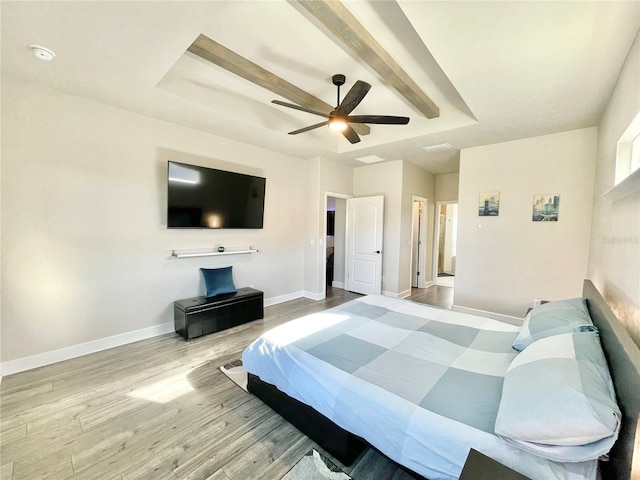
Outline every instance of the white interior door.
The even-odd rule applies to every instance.
[[[382,281],[382,256],[384,196],[373,196],[369,197],[351,198],[347,200],[347,227],[346,284],[346,290],[364,294],[380,294]]]

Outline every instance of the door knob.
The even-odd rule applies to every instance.
[[[373,253],[379,254],[382,252],[379,250],[377,250],[374,252]]]

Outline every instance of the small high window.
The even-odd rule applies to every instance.
[[[632,140],[631,155],[631,173],[639,168],[640,168],[640,133]]]
[[[640,111],[620,138],[617,145],[615,182],[616,186],[633,173],[640,168]]]

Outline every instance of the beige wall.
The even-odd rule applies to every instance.
[[[304,248],[304,289],[310,297],[319,299],[322,298],[322,289],[319,270],[324,247],[321,235],[320,224],[323,218],[324,212],[324,197],[320,190],[320,172],[322,159],[317,158],[306,161],[306,175],[305,190],[307,210],[304,218],[306,222]]]
[[[307,197],[308,203],[307,226],[307,235],[305,251],[305,263],[304,282],[306,295],[315,299],[320,299],[324,297],[323,271],[326,267],[326,249],[324,233],[326,218],[325,198],[327,193],[335,193],[347,196],[353,195],[353,168],[328,159],[318,157],[307,161]]]
[[[421,169],[412,163],[403,160],[402,165],[402,189],[401,222],[399,270],[398,296],[405,297],[411,294],[411,267],[413,212],[413,195],[427,199],[426,250],[424,278],[425,283],[432,281],[433,259],[434,222],[435,212],[435,176]]]
[[[201,295],[204,290],[199,268],[233,265],[237,287],[253,285],[264,291],[266,300],[286,297],[303,291],[306,198],[304,161],[107,106],[8,77],[2,77],[2,197],[1,201],[2,265],[2,358],[3,362],[173,322],[173,300]],[[261,230],[167,230],[166,225],[166,161],[170,159],[266,176],[265,228]],[[171,249],[211,248],[219,243],[228,247],[254,245],[261,251],[257,254],[193,259],[169,259]]]
[[[400,244],[402,229],[401,225],[402,213],[402,189],[403,185],[402,178],[402,161],[389,162],[358,167],[353,170],[353,195],[357,197],[380,195],[384,196],[384,228],[383,243],[382,290],[384,294],[397,295],[399,291],[400,269]]]
[[[435,178],[435,201],[458,201],[459,179],[459,173],[453,173],[451,174],[447,174],[437,175]]]
[[[590,128],[461,150],[458,238],[456,265],[456,281],[454,305],[522,317],[534,299],[551,300],[579,296],[587,273],[597,138],[597,128]],[[555,194],[560,194],[559,222],[531,222],[533,194]],[[478,215],[478,193],[500,191],[500,209],[498,217],[482,217]]]
[[[626,326],[635,342],[640,346],[640,197],[638,193],[612,202],[612,196],[602,194],[614,185],[616,144],[621,135],[640,110],[640,34],[635,40],[599,127],[592,231],[588,275],[603,295],[618,317]]]
[[[383,294],[404,297],[411,293],[410,279],[411,271],[411,239],[412,229],[413,195],[429,199],[428,212],[428,221],[427,270],[431,271],[434,208],[433,199],[435,195],[435,180],[433,175],[406,161],[396,161],[354,168],[354,196],[384,195],[385,200],[383,249],[383,281],[382,288]]]

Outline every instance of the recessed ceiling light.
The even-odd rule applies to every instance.
[[[453,145],[447,142],[442,144],[435,145],[424,147],[422,147],[423,150],[427,152],[442,151],[448,150],[453,148]]]
[[[30,45],[29,47],[32,51],[34,53],[35,57],[41,60],[48,61],[52,61],[55,56],[55,52],[45,47],[37,45]]]
[[[383,158],[376,155],[367,155],[369,156],[357,157],[356,156],[356,160],[358,160],[361,162],[369,164],[372,163],[376,163],[385,161],[387,160]]]

